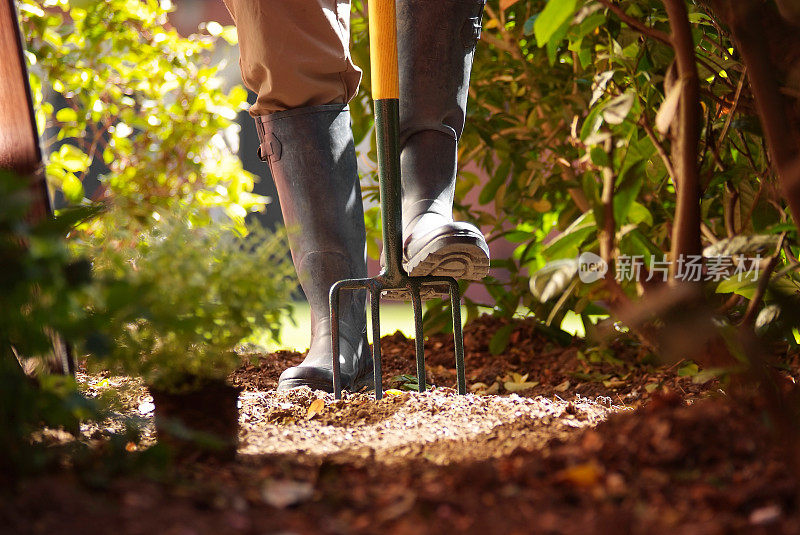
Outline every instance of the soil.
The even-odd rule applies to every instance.
[[[179,534],[350,533],[431,533],[445,530],[474,533],[800,533],[796,454],[775,432],[757,395],[728,396],[726,383],[694,369],[690,363],[657,364],[639,345],[623,339],[606,349],[592,349],[579,339],[563,347],[540,332],[532,321],[513,320],[508,348],[494,356],[489,349],[490,340],[508,321],[482,317],[465,328],[468,385],[473,393],[460,397],[452,389],[455,382],[452,337],[437,334],[426,341],[428,381],[437,387],[422,394],[405,391],[412,383],[404,374],[415,374],[414,343],[399,334],[382,339],[385,398],[377,402],[368,394],[349,394],[343,401],[306,389],[275,393],[274,387],[281,370],[302,360],[302,354],[246,355],[248,361],[230,379],[240,388],[240,449],[235,463],[184,463],[154,477],[127,475],[99,480],[86,470],[67,467],[56,473],[24,480],[0,502],[0,524],[11,533],[174,533]],[[80,378],[88,395],[118,392],[121,413],[139,415],[148,422],[139,441],[128,443],[132,458],[153,444],[151,399],[140,383],[129,378],[84,376]],[[84,425],[84,441],[101,448],[106,435],[118,422]],[[797,355],[791,355],[784,373],[787,389],[800,377]],[[69,440],[55,433],[48,440]]]

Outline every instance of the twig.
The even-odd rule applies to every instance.
[[[631,27],[643,34],[669,46],[673,46],[672,40],[669,34],[660,30],[648,26],[639,20],[625,13],[622,9],[611,2],[611,0],[597,0],[618,16],[621,20]]]
[[[735,220],[734,220],[736,204],[739,198],[739,193],[731,186],[729,182],[726,182],[725,187],[726,191],[730,196],[726,202],[726,208],[724,214],[724,221],[727,235],[729,238],[736,235]]]
[[[741,326],[753,326],[759,306],[768,288],[772,273],[780,260],[780,255],[786,235],[786,231],[780,235],[775,252],[771,257],[760,278],[758,284],[756,291],[751,300],[741,322]]]
[[[720,241],[718,237],[714,233],[712,230],[705,222],[701,222],[701,232],[712,244],[716,243]]]
[[[600,246],[601,256],[610,267],[613,260],[614,241],[616,225],[614,217],[614,208],[613,204],[614,196],[615,176],[610,168],[606,167],[603,170],[603,181],[602,200],[604,219],[600,237]]]
[[[741,299],[744,299],[739,295],[734,293],[716,310],[717,314],[725,314],[732,308],[738,304]]]
[[[666,150],[663,145],[658,139],[645,114],[642,114],[640,122],[649,138],[655,147],[657,152],[661,158],[669,175],[671,178],[677,190],[675,170],[671,160]]]
[[[719,71],[726,70],[719,66],[715,66],[710,64],[708,60],[700,56],[696,56],[696,61],[710,72],[715,74],[715,80],[722,80],[724,84],[731,88],[735,87],[731,81],[719,76]]]
[[[736,89],[733,102],[730,108],[729,112],[717,143],[716,152],[718,156],[725,138],[728,132],[734,115],[738,106],[747,73],[747,67],[745,66]],[[721,163],[717,165],[721,167]]]

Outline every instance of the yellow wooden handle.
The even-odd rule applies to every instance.
[[[396,15],[395,0],[368,0],[369,13],[370,56],[373,99],[399,99],[399,80],[398,71]]]

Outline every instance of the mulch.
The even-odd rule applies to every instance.
[[[520,319],[497,318],[487,315],[482,315],[464,327],[466,379],[472,391],[485,392],[475,388],[475,384],[498,388],[488,393],[507,394],[506,383],[515,383],[512,374],[528,375],[526,382],[536,382],[536,386],[523,390],[512,390],[520,395],[573,397],[577,394],[586,397],[609,396],[616,402],[637,406],[657,391],[676,390],[690,398],[716,388],[717,381],[712,378],[699,383],[695,377],[678,375],[682,362],[662,363],[632,338],[621,336],[605,346],[587,348],[584,339],[574,338],[565,346],[542,332],[540,324],[534,318]],[[232,384],[251,390],[270,390],[276,388],[279,375],[285,368],[302,362],[305,354],[291,351],[280,351],[271,355],[247,354],[249,361],[231,376]],[[403,375],[416,376],[415,342],[399,331],[381,339],[383,380],[383,389],[403,387]],[[435,334],[425,339],[426,384],[455,388],[456,378],[453,334]],[[508,345],[498,355],[490,351],[490,342],[497,332],[508,325],[512,325]]]
[[[68,466],[56,474],[27,479],[7,491],[0,505],[0,525],[10,533],[233,534],[294,533],[436,533],[447,530],[462,533],[689,533],[800,533],[799,483],[796,445],[778,433],[759,396],[752,392],[733,398],[726,394],[724,382],[679,372],[687,363],[658,364],[646,350],[625,339],[606,349],[593,350],[574,339],[565,348],[541,332],[531,320],[514,320],[508,348],[493,356],[488,342],[508,321],[484,317],[466,327],[468,385],[480,383],[502,395],[524,383],[539,383],[515,394],[525,396],[608,397],[638,409],[615,414],[597,426],[558,437],[535,449],[521,447],[495,458],[434,463],[417,451],[401,464],[385,465],[373,459],[316,458],[300,455],[249,456],[227,465],[207,463],[178,467],[156,478],[125,476],[88,486],[86,476]],[[302,361],[302,353],[257,356],[232,376],[233,383],[253,391],[273,388],[284,366]],[[413,341],[398,334],[383,338],[385,387],[403,386],[395,377],[415,372]],[[452,337],[436,335],[425,341],[430,383],[442,386],[453,385]],[[499,442],[523,433],[533,424],[523,420],[506,424],[495,431]],[[798,357],[789,358],[786,389],[798,378]],[[490,436],[480,446],[491,447]]]

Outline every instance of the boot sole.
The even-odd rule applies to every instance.
[[[434,240],[408,261],[403,263],[404,270],[411,276],[445,276],[452,277],[458,280],[480,281],[489,273],[490,259],[485,249],[479,244],[479,240],[471,236],[442,236]],[[423,286],[420,293],[423,300],[444,296],[448,295],[449,289],[444,287]],[[410,292],[406,290],[386,290],[381,295],[387,299],[407,301],[411,299]]]
[[[485,250],[477,242],[477,238],[444,236],[434,240],[408,261],[403,263],[403,267],[410,276],[424,276],[428,275],[453,277],[459,280],[480,281],[489,273],[490,259]]]

